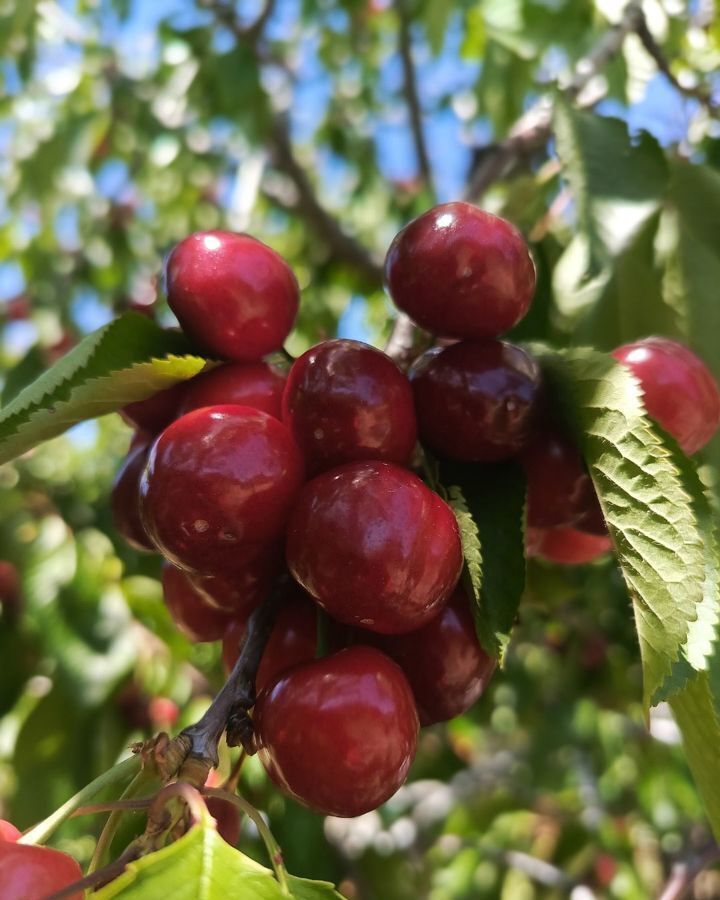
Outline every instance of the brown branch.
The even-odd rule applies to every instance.
[[[678,92],[685,96],[695,99],[712,111],[717,111],[718,105],[713,101],[711,89],[705,85],[700,85],[692,87],[682,85],[671,70],[669,62],[664,53],[649,29],[645,15],[641,10],[640,16],[636,26],[635,30],[646,51],[652,58],[658,69]]]
[[[465,194],[465,199],[477,201],[494,182],[509,175],[546,143],[551,134],[553,103],[547,98],[543,98],[526,112],[510,130],[508,137],[502,141],[484,148],[470,174]],[[562,92],[569,100],[576,100],[590,82],[620,50],[627,35],[636,30],[642,14],[640,0],[630,0],[620,21],[606,32],[587,56],[578,62],[573,78]]]
[[[419,96],[415,67],[412,55],[411,26],[411,18],[408,7],[408,0],[396,0],[396,9],[399,21],[398,30],[398,50],[402,64],[404,81],[404,91],[420,174],[427,187],[434,193],[433,175],[423,129],[422,114]]]
[[[674,864],[669,878],[658,897],[658,900],[681,900],[691,888],[696,877],[705,869],[714,864],[720,862],[720,846],[714,843],[701,854],[678,862]]]

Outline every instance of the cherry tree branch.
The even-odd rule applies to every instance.
[[[434,194],[433,176],[423,128],[423,118],[419,95],[415,66],[412,55],[411,26],[411,18],[408,6],[408,0],[396,0],[396,9],[399,21],[398,32],[398,50],[402,64],[404,83],[404,91],[420,174],[425,184]]]
[[[525,160],[544,146],[551,134],[553,103],[545,96],[521,116],[511,128],[507,138],[482,150],[475,166],[471,171],[465,193],[465,199],[477,201],[494,182],[509,175]],[[574,76],[562,92],[567,99],[575,101],[588,85],[620,50],[627,35],[636,30],[642,17],[641,0],[630,0],[619,22],[606,32],[592,49],[576,66]]]

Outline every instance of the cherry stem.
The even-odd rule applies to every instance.
[[[271,596],[251,614],[241,652],[227,680],[199,721],[182,732],[180,736],[186,739],[190,746],[188,756],[197,758],[215,768],[218,764],[218,743],[226,730],[228,746],[243,746],[248,755],[254,753],[252,726],[247,713],[255,703],[255,681],[261,658],[271,632],[280,596],[285,587],[287,576],[283,576],[277,581]]]
[[[244,763],[247,758],[247,752],[243,749],[240,754],[225,782],[221,786],[224,790],[232,792],[236,791]]]
[[[72,817],[76,817],[95,814],[104,812],[123,811],[129,810],[133,811],[146,809],[152,804],[153,796],[134,799],[123,799],[101,803],[82,806],[78,808],[72,813]]]
[[[274,872],[282,890],[287,896],[291,896],[288,879],[288,874],[283,862],[282,850],[277,842],[260,812],[243,798],[236,794],[229,794],[223,790],[213,789],[204,789],[203,796],[214,797],[228,802],[232,804],[253,821],[264,843],[272,864]]]
[[[114,787],[122,783],[126,783],[131,776],[136,773],[141,763],[139,757],[132,756],[116,765],[88,784],[48,817],[24,833],[17,842],[24,844],[42,844],[46,842],[60,825],[74,814],[76,810],[94,798],[105,789]]]
[[[316,615],[316,658],[321,658],[327,655],[329,650],[329,621],[327,613],[317,604]]]

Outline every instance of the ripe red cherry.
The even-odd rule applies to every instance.
[[[162,569],[162,584],[165,603],[178,630],[190,640],[196,642],[216,641],[221,637],[231,620],[231,614],[225,613],[211,606],[193,584],[188,574],[165,562]]]
[[[311,470],[318,471],[355,460],[372,459],[407,464],[415,447],[416,424],[412,393],[408,380],[392,360],[379,350],[355,340],[330,340],[310,349],[293,364],[283,398],[283,418],[293,432]]]
[[[485,653],[478,641],[466,594],[462,588],[457,588],[448,603],[435,618],[418,630],[403,635],[384,635],[371,638],[373,644],[400,665],[413,691],[421,725],[425,726],[454,718],[469,709],[482,694],[496,667],[496,661]]]
[[[203,349],[220,358],[238,361],[254,361],[281,347],[293,325],[299,302],[299,291],[296,278],[287,263],[271,248],[248,235],[222,231],[196,232],[180,242],[171,252],[166,263],[166,286],[168,301],[184,332]]]
[[[210,606],[224,612],[237,616],[249,615],[270,593],[276,576],[281,554],[273,547],[270,551],[264,551],[256,558],[249,560],[230,577],[198,575],[189,574],[191,582]]]
[[[230,577],[244,568],[246,562],[282,536],[288,512],[303,481],[303,466],[300,454],[289,432],[279,421],[265,413],[240,406],[204,407],[189,413],[169,425],[153,445],[141,484],[141,516],[150,537],[166,558],[182,568],[202,573]]]
[[[618,347],[612,354],[619,362],[628,367],[640,383],[644,394],[644,404],[649,416],[674,438],[688,455],[695,453],[711,439],[720,425],[720,390],[708,367],[690,349],[674,340],[658,337],[652,337]]]
[[[317,606],[300,587],[290,587],[283,597],[276,614],[272,632],[265,648],[256,678],[256,688],[258,693],[273,682],[280,674],[298,664],[312,660],[316,656]],[[229,674],[239,655],[240,643],[244,638],[247,625],[247,617],[233,621],[227,628],[223,637],[222,659],[225,669]]]
[[[592,480],[576,447],[559,431],[546,429],[531,442],[522,454],[521,459],[527,479],[527,522],[530,527],[540,528],[570,527],[597,517],[598,501]],[[601,510],[598,523],[603,530]]]
[[[466,339],[493,338],[509,330],[527,313],[535,288],[535,270],[525,242],[515,227],[508,222],[467,203],[451,202],[434,207],[411,222],[395,236],[388,252],[385,264],[386,285],[395,304],[416,322],[436,335]]]
[[[590,534],[571,528],[538,529],[528,528],[526,535],[526,552],[529,557],[538,556],[550,561],[566,565],[576,565],[590,562],[612,550],[612,543],[609,537]]]
[[[0,841],[6,841],[13,842],[17,841],[21,834],[20,830],[9,821],[0,819]]]
[[[151,438],[143,437],[134,442],[116,475],[113,486],[111,498],[111,505],[113,520],[116,530],[132,548],[142,551],[153,551],[155,548],[147,534],[140,515],[140,481],[147,462],[151,444]]]
[[[296,580],[338,621],[384,633],[400,633],[420,627],[438,612],[457,582],[463,562],[457,523],[449,506],[412,473],[393,464],[373,461],[350,463],[320,475],[304,487],[289,521],[286,551],[288,565]]]
[[[221,366],[199,375],[189,381],[179,412],[183,414],[202,407],[228,404],[245,406],[262,411],[279,419],[281,418],[281,401],[286,379],[284,374],[274,367],[264,362],[232,363]]]
[[[393,795],[405,780],[416,750],[418,720],[411,690],[400,668],[377,649],[359,646],[343,650],[336,654],[297,666],[283,675],[270,689],[261,694],[255,708],[254,721],[261,759],[271,779],[282,789],[304,805],[323,814],[339,816],[357,816],[374,809]]]
[[[83,874],[79,864],[70,856],[51,848],[0,841],[0,900],[40,900],[59,891],[82,878]],[[84,893],[82,889],[67,895],[68,900],[82,900]]]
[[[143,400],[134,402],[125,406],[120,412],[124,420],[133,427],[152,435],[156,435],[166,427],[177,417],[180,404],[183,398],[187,382],[180,382],[169,388],[161,391]]]
[[[540,370],[533,358],[520,348],[508,343],[495,341],[457,343],[441,350],[436,348],[424,354],[415,363],[409,372],[414,394],[421,440],[443,457],[460,461],[498,461],[517,454],[530,440],[537,416]]]

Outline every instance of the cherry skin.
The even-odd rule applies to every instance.
[[[16,842],[21,835],[21,831],[14,825],[10,822],[0,818],[0,841]]]
[[[317,642],[316,606],[304,591],[296,586],[291,586],[281,600],[275,616],[275,621],[256,676],[256,689],[258,693],[274,681],[284,672],[298,664],[310,661],[315,658]],[[235,620],[229,624],[223,636],[222,657],[226,673],[231,671],[239,655],[240,643],[244,638],[247,627],[247,618]]]
[[[274,367],[264,362],[252,362],[250,363],[230,363],[200,374],[189,381],[178,413],[183,414],[202,407],[228,404],[245,406],[260,410],[278,419],[281,418],[281,401],[286,379],[284,374]]]
[[[114,480],[111,497],[111,507],[114,525],[117,531],[132,548],[141,551],[154,551],[155,547],[149,537],[142,522],[140,512],[140,484],[142,475],[148,460],[151,444],[151,439],[142,433],[133,443]]]
[[[301,356],[292,366],[283,398],[283,418],[292,431],[311,471],[316,472],[347,462],[364,459],[385,460],[403,465],[408,463],[416,443],[416,424],[412,392],[408,380],[392,360],[379,350],[355,340],[332,340],[317,345]]]
[[[512,328],[527,313],[535,288],[535,268],[520,232],[508,222],[467,203],[452,202],[435,206],[408,224],[393,240],[385,261],[386,285],[395,304],[419,325],[437,335],[465,339],[494,338]]]
[[[232,618],[231,614],[223,612],[211,606],[193,584],[189,575],[166,562],[163,566],[161,578],[165,603],[178,630],[193,642],[210,642],[220,639]]]
[[[20,844],[7,841],[0,841],[0,900],[39,900],[57,892],[81,879],[83,875],[80,865],[69,855],[47,847]],[[84,893],[82,889],[67,895],[68,900],[82,900]]]
[[[553,429],[547,429],[536,436],[522,454],[521,460],[527,479],[527,521],[529,526],[539,528],[571,527],[592,519],[596,516],[599,502],[590,476],[579,452],[572,442],[561,433]]]
[[[451,719],[467,711],[481,695],[494,672],[497,662],[482,649],[478,641],[466,594],[462,588],[457,588],[448,603],[435,618],[418,630],[403,635],[381,635],[371,638],[372,644],[394,660],[402,669],[413,691],[421,725],[425,726]]]
[[[201,594],[208,605],[223,612],[238,616],[248,615],[270,594],[282,554],[274,547],[247,561],[234,572],[232,577],[190,574],[190,580],[197,591]]]
[[[288,524],[286,556],[291,573],[332,617],[345,624],[356,625],[383,633],[400,633],[418,628],[434,616],[448,598],[460,575],[462,554],[457,523],[450,507],[413,474],[393,464],[373,461],[350,463],[322,474],[307,484],[301,493]]]
[[[706,445],[720,426],[720,390],[711,372],[702,360],[687,347],[676,341],[660,337],[651,337],[616,348],[612,355],[630,370],[640,383],[644,396],[644,404],[649,416],[676,440],[687,455],[693,454]]]
[[[248,235],[222,231],[209,231],[194,233],[182,241],[171,251],[166,264],[166,286],[168,302],[188,337],[209,353],[222,359],[237,361],[255,361],[281,347],[293,325],[299,302],[299,291],[296,278],[287,263],[271,248]]]
[[[413,388],[421,440],[440,455],[452,460],[490,462],[508,458],[519,453],[532,437],[539,407],[540,370],[533,358],[520,348],[508,343],[496,341],[458,342],[443,349],[434,348],[421,356],[412,366],[409,375]]]
[[[590,562],[608,553],[612,548],[610,537],[591,534],[572,528],[536,529],[528,527],[526,535],[526,552],[528,557],[540,557],[550,561],[565,565],[577,565]]]
[[[119,412],[124,420],[134,428],[152,435],[156,435],[171,423],[176,417],[186,389],[186,382],[180,382],[169,388],[161,391],[145,399],[128,404]]]
[[[357,816],[374,809],[392,796],[405,780],[416,750],[418,729],[418,719],[411,690],[400,668],[386,656],[374,648],[359,646],[343,650],[333,655],[299,665],[288,671],[258,698],[253,716],[260,758],[270,777],[281,789],[309,808],[326,815]]]
[[[198,573],[231,577],[282,535],[289,510],[303,481],[303,466],[300,454],[289,432],[279,421],[265,413],[242,406],[216,406],[192,411],[174,422],[163,432],[152,447],[140,487],[142,520],[152,540],[165,557],[178,566]]]

